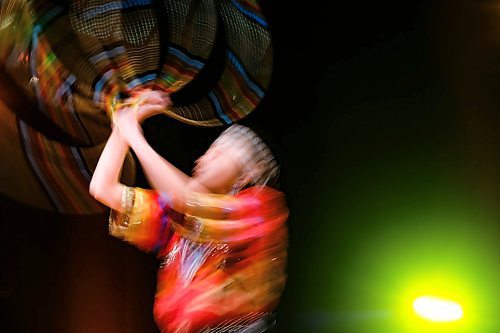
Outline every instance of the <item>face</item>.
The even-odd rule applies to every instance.
[[[231,153],[231,148],[223,148],[215,146],[210,148],[208,151],[195,162],[195,166],[193,170],[193,179],[204,187],[209,191],[213,193],[226,194],[232,189],[233,185],[240,175],[241,171],[241,166],[236,159],[235,154]]]

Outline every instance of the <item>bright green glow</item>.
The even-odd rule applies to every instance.
[[[373,310],[385,310],[389,315],[385,317],[357,317],[350,321],[332,321],[317,333],[344,332],[398,333],[500,333],[497,310],[500,306],[500,293],[498,255],[500,248],[498,240],[498,214],[490,209],[481,197],[471,197],[454,184],[425,182],[417,172],[414,177],[401,178],[397,184],[398,174],[388,173],[387,168],[379,167],[355,174],[360,178],[345,178],[345,183],[327,199],[325,194],[323,215],[317,217],[326,221],[314,232],[318,239],[311,257],[320,258],[327,252],[331,259],[309,261],[306,270],[311,273],[309,283],[311,293],[305,298],[314,310],[318,307],[345,310],[355,313]],[[429,295],[436,296],[444,300],[452,300],[459,304],[463,314],[460,320],[445,322],[431,321],[418,314],[414,307],[416,298]],[[360,197],[364,198],[362,210],[359,201]],[[331,243],[338,245],[333,251]]]
[[[484,308],[479,304],[476,293],[482,291],[469,282],[463,271],[453,270],[443,263],[442,265],[444,269],[440,271],[437,266],[433,266],[431,271],[427,274],[419,273],[420,267],[405,277],[395,291],[399,293],[400,301],[395,304],[395,308],[399,309],[399,332],[410,333],[486,333],[483,323],[479,322],[477,317],[479,313],[484,313]],[[396,333],[396,328],[390,332]]]
[[[448,300],[437,297],[431,296],[423,296],[416,299],[413,303],[413,307],[415,312],[421,317],[428,320],[436,322],[451,322],[459,320],[463,317],[463,312],[462,308],[458,303]]]

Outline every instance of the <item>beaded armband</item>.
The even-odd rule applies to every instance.
[[[126,186],[122,191],[121,204],[122,211],[111,210],[109,221],[109,233],[116,236],[122,235],[124,231],[128,228],[129,220],[134,206],[135,200],[135,192],[134,188]]]

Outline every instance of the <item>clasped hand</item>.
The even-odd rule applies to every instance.
[[[121,135],[125,141],[130,142],[134,136],[142,135],[141,122],[152,116],[160,113],[171,105],[171,101],[168,95],[160,91],[147,89],[139,91],[134,94],[123,103],[121,107],[117,110],[113,116],[113,126]]]

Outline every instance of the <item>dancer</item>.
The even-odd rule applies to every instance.
[[[144,251],[154,253],[160,260],[154,310],[156,323],[162,332],[265,332],[274,325],[273,312],[278,304],[286,279],[285,271],[287,242],[286,218],[288,213],[282,193],[269,186],[276,183],[279,168],[269,149],[253,131],[243,126],[233,125],[223,132],[202,157],[197,160],[191,177],[187,176],[155,152],[144,138],[140,125],[141,120],[161,111],[171,103],[167,95],[157,91],[143,90],[115,113],[113,130],[95,170],[90,186],[90,193],[98,200],[112,209],[109,224],[110,234],[130,243]],[[134,150],[153,189],[149,190],[125,186],[119,182],[121,167],[129,147]]]

